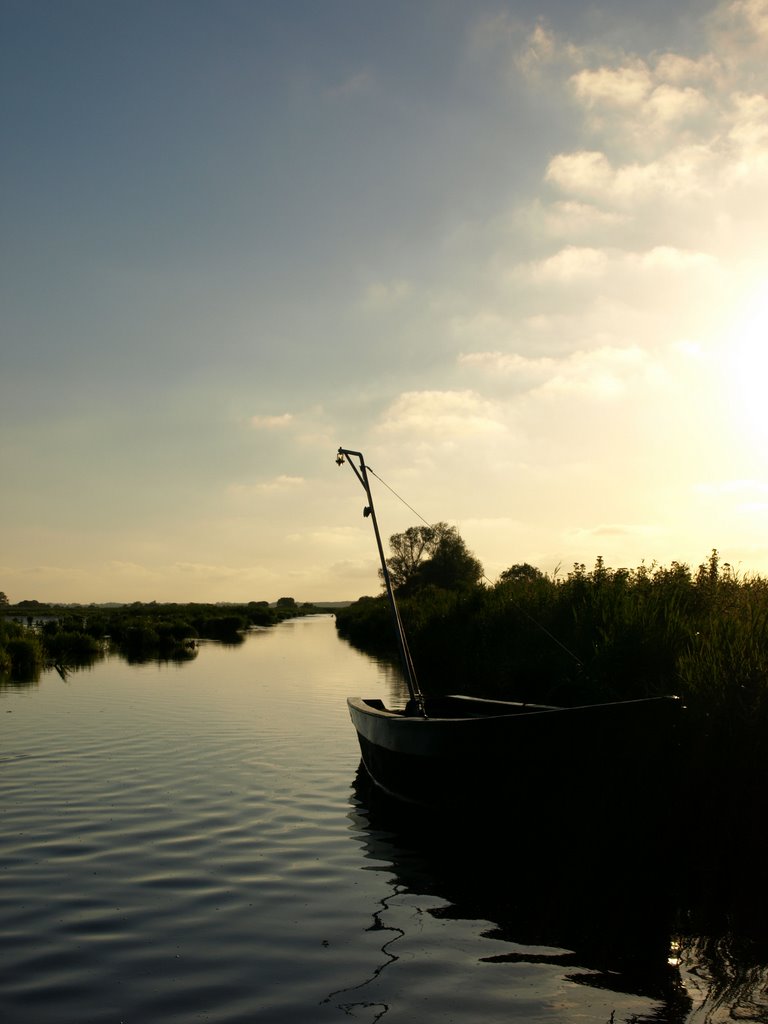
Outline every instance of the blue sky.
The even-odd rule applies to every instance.
[[[613,566],[705,560],[713,546],[741,571],[766,573],[768,316],[768,4],[767,0],[605,2],[186,2],[0,1],[0,481],[0,587],[13,600],[178,600],[343,599],[377,591],[375,552],[353,476],[333,464],[338,445],[364,450],[371,466],[426,519],[456,524],[491,578],[514,562],[529,561],[549,572],[601,556]],[[385,534],[413,525],[413,514],[383,490],[377,506]]]

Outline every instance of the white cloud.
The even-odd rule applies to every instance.
[[[552,63],[557,55],[557,44],[554,34],[543,24],[539,22],[529,34],[521,51],[516,55],[515,63],[519,70],[527,77],[531,78],[537,76],[543,68]]]
[[[599,104],[622,108],[638,106],[646,97],[652,89],[652,76],[644,62],[638,60],[633,65],[614,68],[604,67],[594,70],[585,69],[572,76],[570,80],[571,87],[576,97],[589,107]]]
[[[268,430],[281,429],[290,426],[294,420],[293,414],[289,413],[275,415],[255,415],[250,418],[250,425],[256,429],[264,429]]]
[[[609,255],[604,250],[588,247],[567,246],[551,256],[529,266],[530,275],[534,281],[541,282],[568,283],[589,278],[593,279],[602,276],[605,272],[609,262]]]
[[[747,188],[757,188],[765,197],[768,192],[768,96],[760,94],[735,93],[732,97],[732,121],[728,136],[730,147],[730,163],[726,166],[724,177],[726,184],[736,190]]]
[[[581,150],[570,153],[558,154],[550,160],[545,173],[545,180],[553,183],[564,191],[578,194],[599,195],[607,190],[615,178],[615,172],[605,154],[601,152]]]
[[[247,571],[242,568],[224,564],[211,564],[183,561],[176,562],[170,567],[172,571],[185,575],[199,577],[204,580],[225,579],[232,579],[247,575]]]
[[[602,229],[617,227],[627,222],[626,214],[612,210],[605,210],[594,204],[572,200],[562,200],[547,205],[538,207],[536,212],[547,234],[556,237],[569,237],[589,235]]]
[[[707,99],[700,90],[689,86],[682,88],[667,84],[660,84],[652,92],[645,105],[645,112],[649,119],[656,125],[667,125],[697,116],[707,110],[709,104]]]
[[[535,283],[550,285],[590,284],[611,274],[613,282],[618,283],[629,274],[633,276],[635,290],[643,281],[636,275],[662,272],[667,275],[682,273],[710,273],[718,270],[718,260],[707,252],[685,250],[666,245],[659,245],[643,252],[632,252],[584,247],[569,246],[542,260],[523,267],[522,271]]]
[[[684,250],[671,246],[659,245],[639,255],[632,254],[627,257],[632,263],[636,262],[640,269],[660,270],[675,272],[688,272],[698,270],[717,270],[718,262],[716,258],[708,253],[698,251]]]
[[[713,80],[721,73],[721,65],[715,56],[710,53],[696,59],[683,55],[669,52],[659,57],[654,68],[654,74],[656,81],[667,82],[677,85],[684,85],[691,82],[702,83]]]
[[[739,199],[736,190],[746,185],[768,192],[768,99],[764,69],[768,51],[768,2],[764,0],[738,0],[718,5],[710,21],[711,50],[697,57],[668,52],[650,64],[638,56],[617,55],[613,63],[603,54],[598,67],[585,66],[573,74],[567,59],[561,55],[560,68],[563,82],[582,111],[584,128],[592,135],[593,146],[555,155],[550,161],[544,178],[569,197],[619,205],[625,210],[649,200],[695,198],[719,202],[725,207]]]
[[[724,19],[731,15],[730,27],[733,32],[747,29],[756,36],[758,41],[768,42],[768,2],[764,0],[732,0],[720,8],[720,18]]]
[[[250,484],[233,484],[229,486],[228,493],[232,496],[240,498],[261,493],[268,493],[289,491],[301,486],[305,483],[304,478],[298,476],[278,475],[272,479]]]
[[[407,433],[420,437],[427,436],[445,440],[501,434],[505,428],[501,411],[496,404],[473,391],[414,391],[401,394],[385,412],[381,422],[381,429],[388,433]]]
[[[490,375],[511,378],[518,384],[522,383],[531,394],[549,398],[561,398],[568,395],[602,401],[617,399],[640,383],[657,380],[661,372],[651,355],[638,346],[619,348],[606,346],[589,351],[578,351],[561,358],[549,357],[529,358],[516,353],[486,352],[463,354],[459,361],[466,366],[479,368]]]
[[[505,378],[512,378],[525,389],[532,390],[540,386],[547,379],[558,374],[559,361],[552,357],[528,357],[515,352],[503,352],[498,350],[463,353],[459,356],[459,365],[474,369],[478,369],[489,375]]]
[[[550,161],[545,173],[545,179],[564,191],[577,196],[624,204],[656,198],[710,196],[717,183],[718,160],[715,151],[704,144],[685,144],[673,147],[657,159],[645,162],[629,161],[614,167],[604,153],[593,151],[579,151],[567,154],[559,154]]]

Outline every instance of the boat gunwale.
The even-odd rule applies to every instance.
[[[409,713],[408,708],[396,709],[387,708],[379,698],[347,697],[347,703],[350,711],[354,708],[360,713],[401,722],[415,722],[424,726],[441,722],[451,723],[455,722],[526,718],[542,715],[596,712],[607,712],[611,710],[622,710],[635,707],[665,706],[683,708],[680,697],[673,695],[663,695],[627,700],[568,706],[539,705],[526,702],[513,702],[471,697],[467,695],[451,694],[434,700],[467,701],[467,711],[472,702],[485,706],[499,706],[499,711],[486,714],[445,714],[423,715]],[[505,706],[511,709],[506,713],[501,710]],[[431,698],[426,698],[427,708]]]

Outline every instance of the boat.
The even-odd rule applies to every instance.
[[[419,809],[450,811],[476,810],[483,814],[503,812],[537,824],[538,832],[583,833],[587,827],[594,839],[600,832],[616,841],[627,839],[637,844],[668,834],[675,812],[674,782],[681,751],[681,700],[670,696],[568,707],[486,699],[467,695],[425,696],[420,689],[384,553],[363,453],[339,447],[336,463],[351,465],[368,498],[363,515],[371,519],[409,699],[403,708],[388,708],[380,698],[349,697],[346,704],[357,735],[364,768],[376,788],[400,804]]]

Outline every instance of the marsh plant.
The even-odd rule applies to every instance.
[[[198,639],[214,640],[231,645],[241,643],[246,632],[253,627],[271,626],[286,618],[309,614],[317,610],[311,605],[299,605],[291,598],[284,598],[274,607],[263,600],[240,605],[136,603],[106,608],[94,605],[81,607],[46,605],[33,601],[4,605],[4,615],[0,617],[0,678],[21,682],[35,681],[44,667],[56,667],[59,671],[88,665],[109,653],[116,653],[132,663],[155,661],[185,661],[196,657]]]
[[[695,572],[683,563],[611,569],[599,558],[591,570],[577,563],[567,575],[548,575],[524,563],[507,569],[496,584],[453,590],[428,586],[399,598],[400,609],[423,688],[432,693],[460,690],[503,699],[569,704],[676,694],[703,720],[716,716],[724,730],[744,721],[768,723],[768,581],[756,576],[741,577],[714,552]],[[386,602],[382,596],[365,598],[337,612],[338,631],[360,646],[394,650]]]
[[[568,706],[667,695],[679,695],[686,708],[681,777],[670,781],[679,796],[680,814],[685,820],[686,862],[696,868],[697,889],[719,895],[726,889],[737,889],[738,877],[761,878],[767,849],[763,826],[768,779],[768,579],[738,574],[714,552],[695,571],[682,563],[611,569],[599,558],[592,569],[577,563],[567,575],[547,575],[526,564],[511,566],[495,584],[454,591],[427,587],[398,601],[422,690],[431,694],[457,692],[502,699]],[[391,625],[383,597],[369,597],[337,612],[337,629],[353,643],[380,654],[388,648]],[[756,890],[753,885],[742,892],[743,913],[754,913]],[[768,914],[768,897],[758,902]]]

